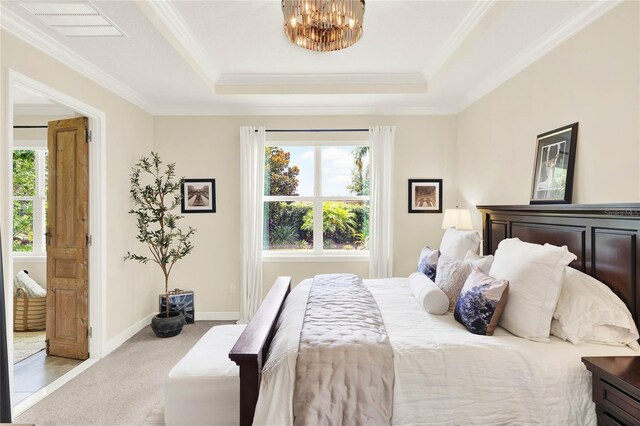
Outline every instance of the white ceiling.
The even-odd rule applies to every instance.
[[[341,51],[325,53],[307,51],[289,43],[283,33],[280,0],[248,1],[93,1],[89,4],[126,36],[120,37],[64,37],[65,32],[47,25],[53,20],[34,15],[28,10],[43,10],[32,3],[62,3],[87,4],[82,1],[2,0],[1,21],[3,28],[31,43],[153,114],[442,114],[458,112],[533,62],[563,41],[617,5],[618,1],[367,1],[362,39],[353,46]]]

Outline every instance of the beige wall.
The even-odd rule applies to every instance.
[[[355,116],[345,117],[307,116],[303,117],[155,117],[155,148],[163,158],[177,162],[177,174],[189,178],[216,178],[217,214],[187,214],[184,223],[198,228],[193,253],[176,265],[171,285],[196,290],[196,311],[205,312],[239,311],[240,241],[239,127],[245,125],[265,126],[269,128],[359,128],[379,124],[396,125],[394,227],[394,275],[407,276],[415,269],[420,248],[426,243],[438,246],[441,236],[442,214],[407,214],[407,178],[443,178],[444,207],[451,207],[456,205],[455,162],[455,122],[452,116]],[[368,262],[309,262],[299,263],[265,262],[263,273],[265,292],[269,288],[277,275],[292,275],[294,284],[317,273],[343,271],[368,276]],[[270,140],[318,137],[334,137],[340,139],[362,137],[353,135],[283,134],[268,134]]]
[[[156,295],[160,287],[150,277],[149,267],[122,261],[125,252],[131,248],[135,231],[134,223],[127,213],[130,204],[128,194],[128,176],[131,164],[142,154],[150,150],[153,143],[153,117],[109,91],[103,88],[36,49],[3,31],[0,33],[2,76],[2,106],[6,105],[7,71],[10,68],[102,111],[106,114],[106,129],[107,227],[106,244],[107,248],[106,279],[106,338],[111,339],[150,313],[157,302]],[[3,132],[0,156],[2,163],[2,182],[9,162],[5,155],[5,141]],[[2,129],[6,126],[2,113]],[[3,235],[10,235],[9,231],[3,229]],[[3,193],[8,188],[2,186]]]
[[[640,197],[640,132],[639,128],[640,80],[639,54],[640,50],[639,17],[640,2],[625,2],[458,115],[457,120],[458,165],[461,202],[471,206],[478,204],[528,204],[529,200],[537,134],[579,121],[573,203],[637,202]],[[480,229],[480,215],[475,213],[475,225]]]

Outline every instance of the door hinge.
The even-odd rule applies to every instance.
[[[86,242],[87,246],[92,246],[92,235],[87,235],[86,238]]]
[[[92,338],[92,327],[88,327],[87,332],[87,334],[88,338]]]
[[[86,132],[86,139],[87,143],[92,141],[92,131],[87,129]]]

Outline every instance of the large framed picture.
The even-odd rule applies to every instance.
[[[181,211],[183,213],[216,213],[216,202],[215,179],[184,179],[182,183],[181,192],[182,196]]]
[[[408,213],[442,213],[442,179],[408,179]]]
[[[571,203],[575,160],[575,155],[578,127],[578,122],[538,135],[530,204],[540,204]]]

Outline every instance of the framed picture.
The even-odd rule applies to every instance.
[[[442,179],[408,179],[408,213],[442,213]]]
[[[538,135],[530,204],[540,204],[571,203],[573,184],[573,177],[575,161],[575,155],[578,127],[578,122]]]
[[[184,179],[181,187],[182,200],[181,209],[182,213],[216,213],[216,202],[215,179]]]

